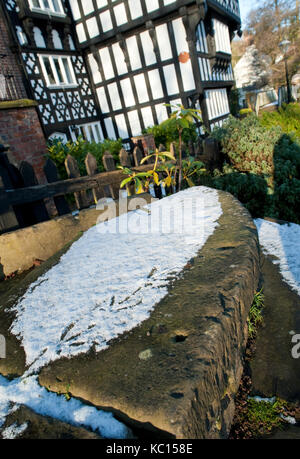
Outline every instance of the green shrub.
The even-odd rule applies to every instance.
[[[247,207],[254,217],[261,217],[268,216],[300,224],[300,208],[299,204],[300,188],[300,142],[295,135],[284,134],[279,126],[268,128],[262,125],[257,115],[252,114],[241,120],[231,117],[224,124],[222,128],[216,128],[211,135],[220,142],[223,152],[227,156],[228,166],[213,179],[213,186],[230,192],[235,196]]]
[[[224,124],[222,128],[217,128],[213,131],[212,136],[218,139],[221,144],[223,152],[228,158],[231,165],[238,171],[243,172],[247,172],[262,176],[267,176],[272,177],[274,172],[274,147],[279,140],[282,134],[281,129],[277,127],[268,129],[261,125],[257,116],[252,113],[245,118],[241,120],[235,118],[231,116]]]
[[[158,147],[161,143],[165,146],[168,151],[172,142],[178,144],[178,131],[176,123],[173,119],[168,119],[160,124],[149,128],[144,131],[144,133],[150,134],[154,135],[155,142]],[[183,142],[187,144],[190,141],[196,142],[198,136],[196,128],[196,125],[190,125],[190,127],[183,130]]]
[[[266,112],[262,114],[260,119],[261,125],[265,127],[270,128],[274,126],[280,126],[283,132],[287,134],[295,133],[295,135],[300,139],[300,105],[297,103],[293,103],[291,104],[285,105],[277,111],[271,112]]]
[[[239,89],[235,88],[230,91],[229,102],[230,108],[230,112],[233,116],[237,116],[239,113],[240,108],[239,99]]]
[[[248,210],[254,218],[263,217],[268,207],[269,198],[268,195],[268,187],[265,179],[254,174],[239,173],[225,166],[222,174],[218,174],[212,179],[211,184],[214,188],[228,192],[235,196]]]
[[[285,134],[280,139],[280,141],[275,145],[274,154],[275,171],[274,172],[274,192],[273,196],[272,207],[269,212],[272,217],[300,224],[300,207],[299,203],[300,189],[300,142],[297,142],[295,138]]]
[[[104,171],[102,160],[103,155],[105,151],[109,151],[113,156],[117,164],[119,163],[119,153],[122,147],[122,140],[113,140],[107,139],[100,143],[86,141],[80,136],[76,142],[68,142],[67,144],[63,144],[60,140],[56,139],[48,142],[48,152],[47,156],[51,158],[55,163],[58,169],[59,173],[61,179],[66,179],[67,175],[64,163],[68,154],[72,155],[78,162],[80,170],[82,176],[87,175],[87,172],[85,166],[85,159],[88,153],[94,155],[97,161],[99,172]]]

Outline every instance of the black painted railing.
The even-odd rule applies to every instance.
[[[224,9],[229,12],[240,18],[240,13],[239,0],[212,0],[216,3],[220,5]]]

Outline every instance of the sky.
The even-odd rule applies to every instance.
[[[243,26],[245,25],[245,21],[247,18],[249,12],[250,12],[252,8],[254,8],[257,2],[258,1],[252,0],[239,0],[241,12],[241,16],[243,21]]]

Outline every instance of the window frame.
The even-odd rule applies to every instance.
[[[48,88],[73,88],[78,87],[78,83],[76,77],[73,66],[71,56],[59,55],[39,54],[39,59],[43,74]],[[55,84],[51,83],[49,79],[48,73],[45,65],[44,58],[49,59],[50,64],[53,75],[55,80]],[[63,63],[63,59],[67,60],[72,79],[72,83],[68,82],[68,77]],[[59,67],[63,77],[64,81],[65,82],[61,82],[54,62],[55,59],[58,59],[59,63]]]
[[[55,11],[54,5],[53,4],[53,0],[46,0],[49,2],[50,8],[41,7],[37,7],[33,5],[33,0],[29,0],[29,5],[32,12],[33,12],[50,15],[61,17],[66,17],[66,13],[61,0],[56,0],[58,4],[60,11],[60,12]],[[41,5],[43,0],[38,0]]]
[[[104,137],[100,121],[95,121],[97,122],[88,123],[77,125],[76,124],[76,129],[84,132],[85,135],[82,137],[84,138],[89,142],[93,142],[100,143],[104,141]],[[79,136],[76,135],[75,130],[75,125],[72,130],[71,126],[70,129],[70,134],[73,142],[76,142]],[[93,133],[94,141],[92,138],[88,130],[89,127],[91,127]],[[97,125],[99,133],[95,130]],[[102,134],[102,138],[101,140],[101,136]],[[81,132],[80,133],[82,136]]]

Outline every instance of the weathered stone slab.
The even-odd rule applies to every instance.
[[[0,266],[7,277],[16,272],[22,272],[31,268],[34,264],[35,260],[47,260],[54,255],[77,236],[81,232],[85,232],[97,223],[97,220],[103,211],[92,208],[83,210],[77,215],[71,214],[61,217],[36,225],[9,233],[0,236]],[[150,203],[151,196],[145,193],[141,196]]]
[[[69,360],[65,359],[55,362],[40,372],[40,383],[51,391],[59,392],[68,386],[72,395],[115,413],[117,417],[135,428],[142,428],[165,437],[188,438],[226,438],[229,432],[234,412],[234,398],[239,385],[243,368],[243,354],[247,339],[247,317],[258,285],[260,266],[260,252],[256,228],[248,212],[229,194],[220,191],[219,195],[224,214],[220,219],[218,228],[195,259],[187,265],[182,277],[170,288],[168,296],[157,305],[150,318],[131,332],[115,340],[107,350],[97,354],[93,352]]]
[[[70,247],[74,241],[73,240],[52,257],[40,266],[28,273],[13,279],[0,283],[0,334],[5,338],[6,344],[6,359],[0,359],[0,374],[6,377],[11,378],[22,376],[25,371],[26,365],[26,361],[24,350],[17,338],[9,332],[10,328],[15,316],[10,310],[25,293],[29,286],[52,267],[57,264],[62,256]]]
[[[259,330],[257,341],[257,348],[255,356],[251,364],[253,387],[253,394],[265,397],[272,397],[276,395],[281,398],[294,402],[300,400],[300,363],[299,359],[294,359],[292,355],[292,332],[298,333],[300,329],[300,297],[284,282],[277,266],[273,264],[270,257],[264,255],[262,267],[262,271],[264,282],[265,305],[264,316],[265,326]]]
[[[4,266],[6,274],[17,270],[17,266],[21,267],[20,270],[31,268],[35,259],[48,260],[32,271],[5,282],[0,282],[0,334],[6,339],[6,350],[7,354],[5,359],[0,359],[0,374],[9,378],[19,377],[23,375],[26,366],[24,350],[16,337],[9,332],[10,328],[15,316],[10,310],[25,293],[30,285],[60,261],[61,257],[82,234],[97,222],[97,220],[103,211],[94,209],[81,211],[77,217],[70,215],[14,232],[0,236],[0,261]],[[147,193],[139,195],[149,203],[154,199]],[[117,205],[116,210],[117,216],[126,210]]]
[[[62,439],[67,440],[75,439],[94,440],[101,439],[100,436],[83,428],[75,427],[52,418],[39,415],[22,405],[18,410],[9,415],[6,420],[5,425],[0,430],[0,440],[3,433],[12,426],[21,427],[19,426],[27,425],[26,429],[16,438],[24,440],[28,439],[33,440],[44,439],[54,439],[58,440]]]

